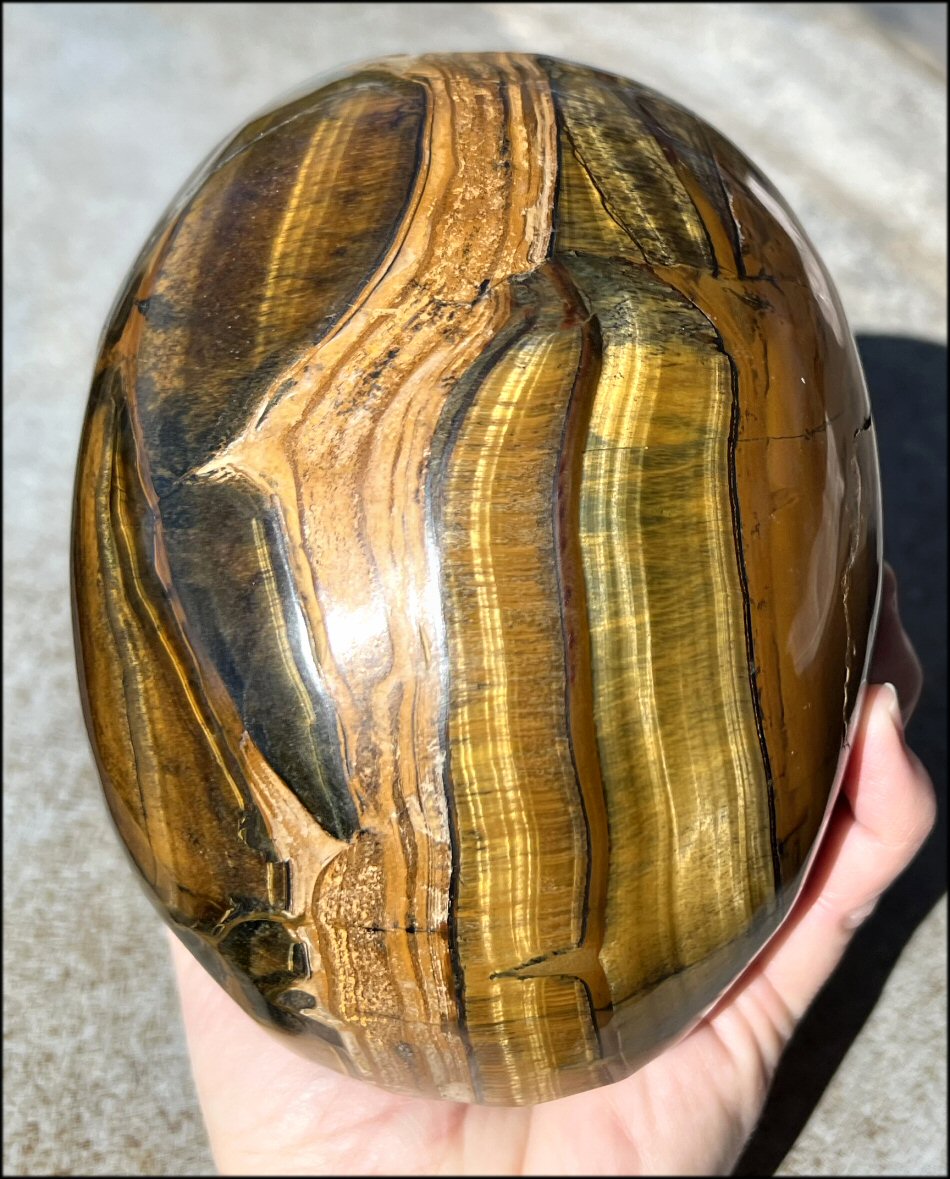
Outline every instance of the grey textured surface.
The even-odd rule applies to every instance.
[[[902,577],[902,605],[931,679],[911,736],[945,795],[945,386],[946,242],[945,5],[933,4],[818,5],[486,4],[171,5],[5,5],[5,420],[5,1174],[213,1174],[192,1085],[160,923],[134,881],[106,816],[82,725],[76,686],[67,595],[69,509],[75,454],[98,333],[128,264],[177,186],[215,143],[257,109],[314,74],[376,54],[443,49],[521,49],[565,56],[636,77],[703,113],[761,165],[797,210],[833,274],[861,345],[881,434],[889,553]],[[749,1174],[945,1174],[946,1004],[944,806],[941,830],[860,933],[843,965],[809,1014],[782,1067],[765,1117],[739,1168]]]

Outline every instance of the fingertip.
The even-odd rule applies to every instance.
[[[924,678],[922,665],[913,643],[900,618],[897,579],[892,567],[885,563],[882,572],[880,607],[869,679],[875,683],[889,681],[895,684],[899,695],[904,724],[908,722],[913,714],[920,697]]]
[[[891,564],[885,561],[882,566],[881,593],[882,607],[889,607],[897,609],[897,581],[896,574]]]
[[[912,856],[926,837],[936,818],[936,799],[930,777],[920,761],[907,746],[898,694],[892,683],[869,685],[843,786],[857,823],[884,847],[891,849],[904,848]]]

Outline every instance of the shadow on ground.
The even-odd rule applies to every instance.
[[[947,887],[947,722],[946,611],[947,549],[946,450],[947,348],[912,338],[868,335],[857,339],[871,397],[882,472],[885,556],[898,572],[900,614],[924,665],[925,684],[918,710],[908,728],[908,740],[930,771],[937,791],[940,812],[935,829],[915,861],[881,901],[873,915],[857,933],[836,973],[810,1008],[781,1062],[762,1118],[732,1174],[739,1176],[772,1175],[791,1149],[851,1045],[871,1013],[906,943]]]

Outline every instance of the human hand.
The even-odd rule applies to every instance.
[[[791,915],[759,958],[690,1034],[622,1082],[536,1107],[494,1108],[395,1095],[306,1061],[247,1017],[175,938],[171,938],[195,1080],[215,1158],[221,1173],[266,1175],[475,1174],[727,1174],[760,1115],[779,1058],[799,1020],[837,964],[857,926],[917,852],[935,819],[935,795],[926,770],[905,743],[894,683],[907,721],[921,692],[921,668],[898,618],[895,575],[885,566],[881,619],[868,689],[846,774],[817,858]]]

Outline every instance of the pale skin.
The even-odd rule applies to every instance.
[[[867,693],[845,777],[820,851],[792,914],[758,959],[692,1032],[625,1081],[533,1108],[490,1108],[394,1095],[302,1059],[245,1015],[177,941],[171,938],[195,1081],[219,1172],[231,1175],[422,1175],[721,1174],[730,1172],[760,1115],[777,1063],[796,1025],[837,964],[858,925],[869,915],[877,899],[912,860],[935,822],[935,793],[925,768],[904,742],[903,728],[918,700],[922,679],[920,665],[898,617],[895,575],[886,567],[880,625]]]

